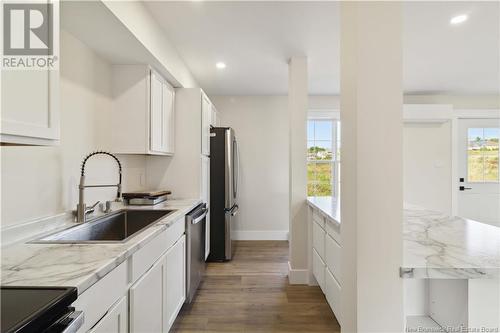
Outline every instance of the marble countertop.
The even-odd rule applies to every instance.
[[[307,197],[307,203],[314,208],[318,209],[323,215],[323,216],[337,224],[340,225],[340,203],[338,199],[330,196],[318,196],[314,197]]]
[[[486,278],[500,278],[500,228],[482,223],[458,217],[454,217],[441,213],[424,209],[417,206],[406,204],[404,208],[404,224],[403,229],[404,255],[401,276],[405,278],[467,279]]]
[[[82,293],[155,237],[199,204],[201,200],[169,200],[152,207],[146,206],[127,206],[128,209],[170,209],[175,211],[151,226],[138,233],[124,243],[108,243],[102,244],[98,243],[76,244],[43,244],[27,243],[23,241],[2,248],[1,259],[1,285],[30,286],[73,286],[78,288],[78,294]],[[57,231],[65,224],[60,222],[61,216],[57,216]],[[66,227],[74,226],[72,219],[66,221]],[[31,240],[44,236],[47,232],[34,236]],[[122,204],[119,208],[124,208]]]
[[[409,204],[405,204],[403,212],[403,264],[401,268],[401,277],[406,278],[466,279],[487,278],[500,278],[500,228],[482,223],[429,210]],[[308,197],[307,201],[308,205],[319,210],[326,217],[340,225],[340,203],[333,197]]]

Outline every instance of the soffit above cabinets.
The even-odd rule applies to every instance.
[[[182,86],[179,82],[158,59],[155,55],[150,52],[134,35],[106,6],[102,1],[61,1],[61,28],[65,30],[83,42],[103,58],[112,64],[141,64],[150,65],[159,72],[175,87]]]

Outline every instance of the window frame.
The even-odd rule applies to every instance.
[[[485,179],[485,155],[481,154],[483,161],[483,168],[482,180],[471,180],[471,176],[469,160],[470,156],[470,133],[469,135],[471,129],[482,129],[482,139],[484,142],[485,130],[488,129],[498,129],[500,132],[500,128],[496,127],[484,127],[481,126],[477,127],[467,127],[467,134],[466,155],[466,166],[465,166],[467,183],[472,184],[500,184],[500,174],[498,175],[496,180],[489,180]],[[500,150],[496,157],[500,158]],[[480,147],[479,151],[483,152]]]
[[[321,164],[322,163],[327,163],[331,165],[331,180],[330,185],[332,186],[331,197],[338,198],[340,194],[340,165],[341,161],[338,153],[340,149],[340,141],[338,135],[340,127],[340,121],[339,112],[336,110],[309,110],[307,120],[307,124],[311,121],[328,121],[332,123],[331,143],[332,159],[327,161],[315,160],[311,160],[306,157],[306,168],[309,163]],[[308,135],[306,141],[310,141]],[[306,184],[310,184],[309,179]]]

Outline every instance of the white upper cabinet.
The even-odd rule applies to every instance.
[[[165,150],[164,144],[165,140],[163,136],[165,128],[164,118],[163,101],[163,81],[158,75],[151,71],[151,75],[150,112],[150,150],[156,152],[161,152]]]
[[[1,72],[0,97],[1,102],[0,129],[0,142],[5,143],[35,145],[53,145],[60,139],[59,82],[59,70],[27,69],[6,69]],[[59,1],[51,2],[54,12],[59,11]],[[59,28],[59,21],[54,19],[53,24],[54,32]]]
[[[202,154],[208,156],[210,155],[210,127],[212,120],[212,104],[206,95],[202,93],[202,115],[201,113],[202,121],[202,129],[201,127],[202,133]]]
[[[112,86],[113,92],[113,105],[110,123],[113,129],[110,133],[110,148],[114,153],[131,154],[173,155],[174,151],[175,123],[174,107],[175,89],[159,74],[145,65],[114,65]]]
[[[175,140],[175,107],[174,103],[175,97],[175,90],[168,83],[164,83],[162,87],[163,112],[164,116],[164,122],[163,120],[164,128],[164,137],[163,135],[164,143],[164,151],[169,154],[174,154]]]
[[[211,124],[213,127],[217,127],[220,126],[220,121],[217,110],[216,109],[214,105],[212,105],[211,116]]]

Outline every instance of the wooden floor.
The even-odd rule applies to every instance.
[[[184,305],[171,331],[174,332],[340,332],[340,328],[319,287],[314,287],[289,284],[287,275],[288,245],[287,241],[239,241],[234,243],[236,248],[233,260],[225,263],[208,263],[205,280],[200,285],[196,298],[191,305]]]

